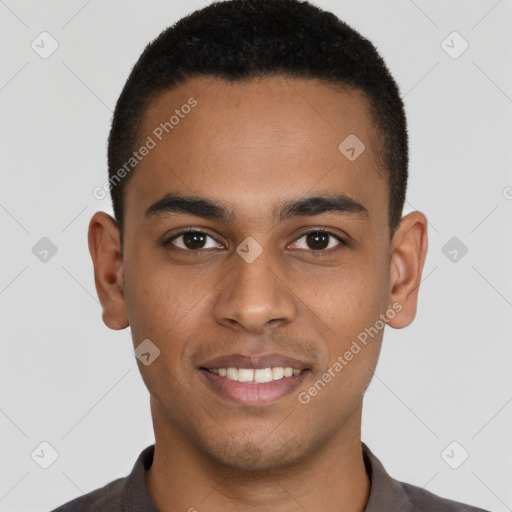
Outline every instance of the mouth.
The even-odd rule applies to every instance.
[[[234,354],[229,356],[224,356],[205,363],[198,368],[208,386],[216,393],[224,398],[237,403],[247,405],[261,405],[274,402],[293,392],[312,370],[303,362],[283,356],[275,354],[245,356]]]

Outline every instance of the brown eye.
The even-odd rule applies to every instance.
[[[222,247],[219,243],[214,240],[211,236],[204,232],[192,230],[188,230],[188,231],[177,234],[163,244],[165,246],[171,244],[182,249],[187,250],[196,251],[201,249],[218,248]],[[211,238],[211,242],[207,241]]]
[[[200,233],[191,232],[183,235],[183,242],[186,247],[190,249],[200,249],[204,247],[206,240],[207,235]]]
[[[330,235],[323,232],[311,232],[306,235],[306,242],[310,248],[316,250],[320,250],[328,248]]]
[[[314,231],[311,231],[302,235],[294,244],[295,248],[313,251],[323,251],[346,245],[344,241],[338,236],[330,232],[322,230],[318,230]],[[303,240],[303,242],[299,241]]]

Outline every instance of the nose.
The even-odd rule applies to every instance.
[[[295,316],[297,311],[296,298],[287,281],[284,267],[279,265],[269,250],[263,250],[259,257],[250,263],[246,261],[235,252],[232,256],[232,266],[226,277],[221,283],[222,287],[214,306],[214,315],[217,322],[231,328],[243,329],[255,333],[261,333],[269,324],[273,327],[291,322]]]

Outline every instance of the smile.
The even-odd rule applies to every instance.
[[[242,368],[231,367],[225,368],[206,369],[213,373],[229,380],[240,382],[258,384],[268,383],[274,381],[299,375],[302,371],[299,369],[294,369],[290,367],[273,367],[253,369],[251,368]]]
[[[204,377],[203,381],[209,389],[222,399],[232,403],[251,406],[259,406],[271,403],[288,396],[298,388],[306,377],[311,373],[311,369],[295,369],[288,367],[244,368],[231,367],[223,368],[210,368],[200,367],[199,372]]]

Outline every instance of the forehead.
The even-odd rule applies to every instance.
[[[211,77],[198,77],[187,80],[173,89],[160,94],[150,102],[143,118],[137,147],[147,145],[153,147],[138,163],[125,192],[126,211],[140,217],[145,208],[168,192],[214,198],[226,203],[242,214],[254,215],[254,204],[277,204],[287,197],[295,197],[321,190],[339,191],[357,199],[370,201],[377,208],[388,207],[385,174],[380,167],[376,146],[379,137],[368,109],[368,100],[362,91],[332,85],[316,79],[295,79],[280,77],[260,78],[239,82],[229,82]]]

